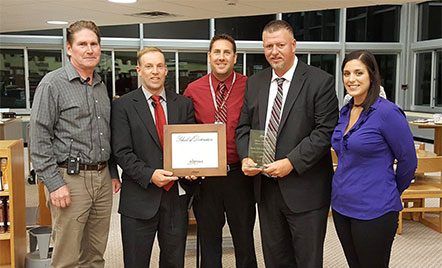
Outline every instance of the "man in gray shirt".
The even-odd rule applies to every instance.
[[[110,140],[110,103],[105,85],[94,69],[99,64],[101,52],[99,28],[91,21],[77,21],[68,27],[66,49],[70,60],[65,66],[46,75],[38,85],[31,113],[31,160],[39,178],[46,186],[46,196],[52,217],[54,248],[51,267],[104,267],[103,255],[106,247],[109,228],[112,200],[112,192],[117,192],[121,185],[118,179],[111,179],[108,163],[111,155]],[[117,178],[115,165],[112,178]]]

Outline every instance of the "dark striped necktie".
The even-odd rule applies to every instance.
[[[215,112],[215,122],[221,122],[225,124],[227,123],[227,102],[224,102],[226,95],[227,88],[224,82],[220,82],[218,85],[217,89],[216,98],[216,104],[217,108]]]
[[[264,143],[264,147],[263,164],[269,164],[275,161],[275,157],[277,137],[280,120],[282,104],[283,96],[283,86],[284,78],[276,78],[278,88],[276,96],[274,100],[269,121],[266,127],[266,133]]]

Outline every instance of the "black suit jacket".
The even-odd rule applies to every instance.
[[[112,109],[111,125],[112,135],[112,148],[114,156],[118,164],[123,169],[122,180],[122,185],[120,197],[119,213],[129,217],[141,219],[150,219],[157,213],[160,203],[161,197],[163,190],[150,182],[151,177],[155,169],[163,169],[163,150],[157,132],[154,120],[148,106],[149,105],[141,88],[136,90],[125,95],[113,102]],[[194,114],[192,101],[188,98],[166,90],[168,124],[179,124],[194,123]]]
[[[279,179],[279,185],[284,199],[289,208],[294,212],[310,211],[330,204],[331,180],[333,175],[332,162],[330,152],[330,144],[331,136],[338,119],[338,103],[335,91],[333,76],[317,68],[299,61],[296,69],[287,95],[282,113],[278,134],[276,148],[276,160],[288,158],[294,167],[293,171],[285,177]],[[244,101],[238,126],[236,130],[238,153],[241,159],[248,157],[249,129],[264,130],[266,117],[272,72],[270,67],[248,78],[246,86]],[[260,174],[255,177],[255,195],[258,203],[260,201],[261,187],[261,179],[269,179]]]

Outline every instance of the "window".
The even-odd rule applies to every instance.
[[[132,25],[128,25],[108,26],[99,26],[101,38],[102,37],[107,37],[128,38],[139,38],[139,26],[138,24],[134,24]]]
[[[234,71],[238,73],[243,74],[244,62],[243,64],[244,58],[244,54],[242,53],[237,53],[237,61],[235,65],[234,66]]]
[[[0,108],[26,108],[25,85],[24,60],[24,50],[20,49],[0,49]]]
[[[28,31],[10,32],[4,32],[0,33],[0,34],[11,35],[27,35],[46,36],[62,36],[63,34],[62,29],[49,29],[47,30],[42,30]]]
[[[347,9],[346,40],[348,42],[399,42],[400,18],[400,14],[401,6],[385,5],[380,6],[376,6],[352,8]]]
[[[101,56],[100,62],[96,69],[96,70],[101,77],[103,81],[107,88],[109,98],[112,100],[113,96],[112,73],[112,52],[110,51],[102,51]]]
[[[436,69],[435,76],[436,76],[434,80],[435,82],[435,106],[440,107],[442,107],[442,50],[440,50],[436,52]]]
[[[134,52],[120,51],[115,51],[115,94],[121,96],[129,92],[138,88],[138,77],[136,69],[137,63],[137,52],[133,51]]]
[[[259,16],[255,16],[241,17],[229,18],[215,19],[215,30],[217,34],[225,33],[231,35],[234,39],[239,40],[262,40],[262,31],[265,25],[272,20],[275,19],[275,15],[263,15]]]
[[[172,39],[209,39],[209,20],[195,20],[193,21],[170,22],[162,23],[151,23],[143,25],[144,33],[144,38],[149,38]]]
[[[176,92],[176,64],[175,53],[173,52],[163,52],[165,57],[166,64],[168,69],[168,73],[165,80],[165,89],[171,91]]]
[[[270,66],[267,61],[264,54],[263,53],[257,54],[247,53],[246,58],[246,75],[250,77],[252,75],[260,71],[261,71]]]
[[[395,93],[396,85],[396,75],[397,59],[397,55],[375,55],[376,61],[377,61],[381,78],[381,85],[383,86],[387,96],[387,99],[395,103],[395,99],[396,95]]]
[[[310,65],[315,66],[329,73],[334,76],[336,75],[336,54],[311,54],[310,63]]]
[[[37,87],[42,78],[49,72],[62,67],[62,55],[60,50],[28,50],[29,76],[29,82],[30,94],[29,98],[31,108],[35,92]]]
[[[207,53],[194,53],[180,52],[179,55],[179,93],[182,94],[187,87],[188,84],[198,79],[207,74]]]
[[[432,56],[432,52],[426,53],[418,53],[416,56],[416,76],[415,99],[415,105],[424,105],[429,106],[431,98],[431,78]]]
[[[307,64],[308,62],[308,54],[300,54],[296,53],[296,58],[297,56],[298,60],[303,62]]]
[[[418,36],[417,40],[420,41],[434,39],[442,38],[442,1],[433,1],[424,3],[418,5],[419,12],[418,19]]]
[[[297,41],[338,41],[339,35],[339,9],[333,10],[326,10],[305,12],[289,13],[282,15],[282,19],[288,22],[292,27],[294,31],[294,35]]]

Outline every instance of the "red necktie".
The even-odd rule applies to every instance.
[[[161,145],[163,146],[163,126],[167,124],[164,111],[162,106],[160,102],[161,97],[156,95],[152,95],[151,97],[155,102],[154,111],[155,109],[155,120],[157,132],[160,140]],[[173,186],[174,182],[173,180],[166,185],[162,187],[167,191],[169,191],[172,186]]]
[[[226,94],[226,86],[224,82],[220,82],[218,85],[216,96],[216,100],[217,108],[215,112],[215,122],[221,122],[225,124],[227,123],[227,104],[225,100]]]

